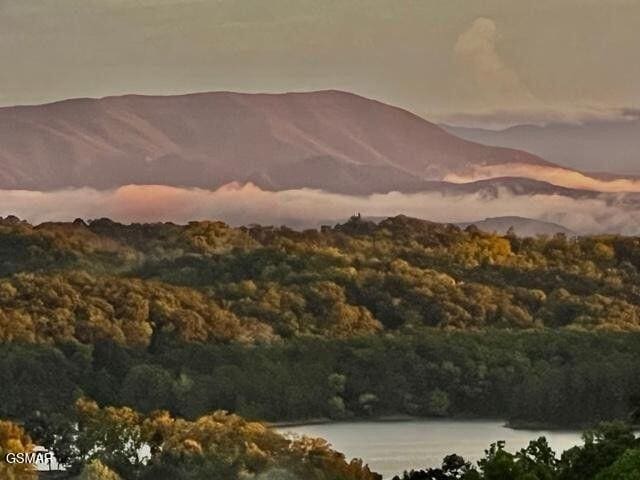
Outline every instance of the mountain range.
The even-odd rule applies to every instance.
[[[514,163],[527,165],[550,166],[541,158],[520,150],[487,146],[461,139],[410,112],[339,90],[305,93],[271,94],[245,94],[222,92],[160,97],[132,95],[99,99],[74,99],[46,105],[0,108],[0,189],[50,190],[71,187],[89,187],[104,189],[130,184],[158,184],[213,189],[233,181],[254,183],[262,188],[278,190],[306,187],[341,193],[364,194],[378,192],[423,190],[426,182],[445,179],[449,174],[464,175],[470,168]]]
[[[539,235],[545,235],[552,236],[559,233],[568,236],[574,236],[577,234],[563,226],[555,223],[515,216],[509,216],[505,217],[494,217],[470,223],[461,223],[457,225],[463,228],[473,225],[483,231],[502,235],[506,234],[511,230],[517,235],[521,237],[531,237]]]
[[[563,166],[586,171],[636,175],[640,174],[640,112],[629,111],[627,117],[619,120],[601,121],[590,121],[578,124],[554,123],[542,126],[532,125],[519,125],[500,130],[460,127],[441,125],[447,131],[461,138],[480,143],[525,150],[540,156],[545,159]]]
[[[498,132],[439,126],[404,109],[346,92],[331,90],[303,93],[261,94],[218,92],[168,96],[129,95],[96,99],[71,99],[47,105],[0,107],[0,213],[9,214],[19,211],[29,218],[64,218],[80,210],[73,203],[85,197],[84,215],[114,215],[124,218],[145,219],[223,216],[230,221],[260,221],[273,212],[273,219],[295,224],[301,219],[339,218],[357,208],[374,215],[405,213],[448,221],[487,218],[480,226],[498,231],[515,223],[525,231],[557,232],[560,222],[574,232],[640,232],[640,179],[615,173],[587,173],[553,154],[553,144],[543,139],[562,135],[551,128],[524,127]],[[619,134],[630,140],[633,121]],[[603,142],[620,156],[627,151]],[[528,217],[547,224],[527,224]],[[84,187],[93,191],[89,197],[81,192]],[[274,202],[269,209],[262,202]],[[561,159],[561,165],[548,160]]]

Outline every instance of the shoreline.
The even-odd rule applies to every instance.
[[[532,431],[569,432],[584,431],[592,426],[586,425],[560,425],[542,422],[535,422],[512,420],[507,420],[503,418],[489,417],[481,417],[470,415],[466,415],[439,417],[429,417],[415,416],[404,414],[393,414],[374,417],[358,417],[343,419],[333,419],[326,417],[322,417],[306,419],[264,422],[267,427],[275,429],[280,429],[290,427],[298,427],[335,424],[373,422],[377,423],[392,422],[443,421],[483,421],[500,422],[504,428],[516,431]]]
[[[375,417],[357,417],[341,419],[332,419],[328,417],[323,417],[307,419],[269,422],[265,422],[268,427],[272,428],[276,428],[319,425],[329,424],[350,423],[373,422],[407,422],[419,420],[434,419],[436,417],[420,417],[401,414],[395,415],[386,415]]]

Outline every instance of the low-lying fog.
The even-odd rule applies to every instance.
[[[168,221],[183,223],[193,220],[216,219],[235,225],[257,223],[265,225],[288,225],[296,228],[315,227],[342,221],[359,211],[363,216],[382,217],[404,214],[439,222],[455,223],[481,220],[488,217],[519,216],[557,223],[580,234],[611,232],[633,235],[640,235],[640,204],[622,195],[617,197],[605,194],[589,199],[576,199],[560,195],[516,195],[501,189],[491,198],[481,194],[445,195],[433,192],[408,194],[394,192],[364,196],[341,195],[317,190],[301,189],[274,192],[262,190],[251,184],[229,184],[215,191],[157,186],[127,186],[108,191],[100,191],[87,188],[49,192],[8,190],[0,191],[0,216],[15,215],[34,224],[46,221],[70,221],[78,217],[88,219],[107,217],[122,223]]]

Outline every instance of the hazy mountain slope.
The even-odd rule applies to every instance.
[[[463,222],[452,224],[458,227],[464,229],[472,225],[487,233],[495,233],[501,235],[505,235],[512,228],[517,236],[524,237],[532,237],[540,235],[553,235],[560,233],[570,236],[577,236],[576,232],[556,223],[517,216],[505,216],[501,217],[492,217],[477,221]],[[378,224],[388,219],[385,217],[364,217],[362,221]],[[424,224],[442,225],[441,224],[424,219],[413,219]],[[346,221],[346,219],[340,219],[337,223]]]
[[[446,130],[462,138],[489,145],[495,145],[526,150],[555,163],[585,171],[618,173],[623,174],[640,174],[640,119],[626,121],[585,123],[581,125],[559,124],[552,124],[545,126],[521,125],[498,131],[473,128],[443,126]]]
[[[566,197],[574,199],[613,198],[621,199],[620,197],[606,194],[591,190],[565,187],[534,179],[517,177],[500,177],[458,184],[458,183],[437,182],[437,185],[428,185],[426,190],[434,190],[446,194],[458,195],[467,194],[479,194],[483,197],[496,198],[505,193],[512,195],[553,195]],[[636,193],[627,193],[624,198],[637,198]]]
[[[521,151],[483,146],[455,137],[437,126],[404,110],[338,90],[307,93],[277,94],[242,94],[223,92],[161,97],[133,96],[70,100],[47,105],[0,108],[0,188],[41,190],[85,186],[107,188],[127,184],[161,184],[214,188],[231,181],[254,180],[264,187],[283,188],[315,187],[331,191],[365,193],[403,189],[415,190],[424,179],[440,179],[450,173],[464,173],[469,166],[515,163],[547,165],[542,159]]]
[[[501,217],[489,218],[480,221],[458,224],[461,227],[466,227],[470,225],[474,225],[482,231],[504,235],[512,228],[517,236],[528,237],[540,235],[553,235],[559,233],[571,236],[577,235],[576,233],[556,223],[515,216],[509,216],[507,217]]]

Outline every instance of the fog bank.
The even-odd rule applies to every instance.
[[[508,216],[519,216],[557,223],[581,234],[610,232],[629,234],[640,234],[640,204],[607,194],[591,199],[576,199],[559,195],[516,195],[500,189],[496,196],[490,198],[483,194],[444,195],[436,192],[405,194],[396,192],[363,196],[350,196],[305,189],[274,192],[262,190],[251,184],[229,184],[215,191],[157,186],[126,186],[110,191],[99,191],[87,188],[54,192],[0,191],[0,217],[13,214],[34,224],[46,221],[70,221],[76,218],[92,219],[106,217],[123,223],[169,221],[183,224],[192,220],[216,219],[235,225],[257,223],[265,225],[288,225],[295,228],[315,227],[344,220],[358,212],[365,216],[385,217],[403,214],[439,222],[454,223],[476,221],[489,217]]]
[[[558,186],[569,188],[613,193],[640,192],[640,180],[632,178],[625,178],[601,179],[586,175],[580,172],[560,167],[554,167],[521,163],[504,164],[480,166],[475,167],[467,173],[461,175],[457,174],[449,174],[443,180],[454,183],[465,183],[502,177],[517,177],[533,179],[549,183]]]

